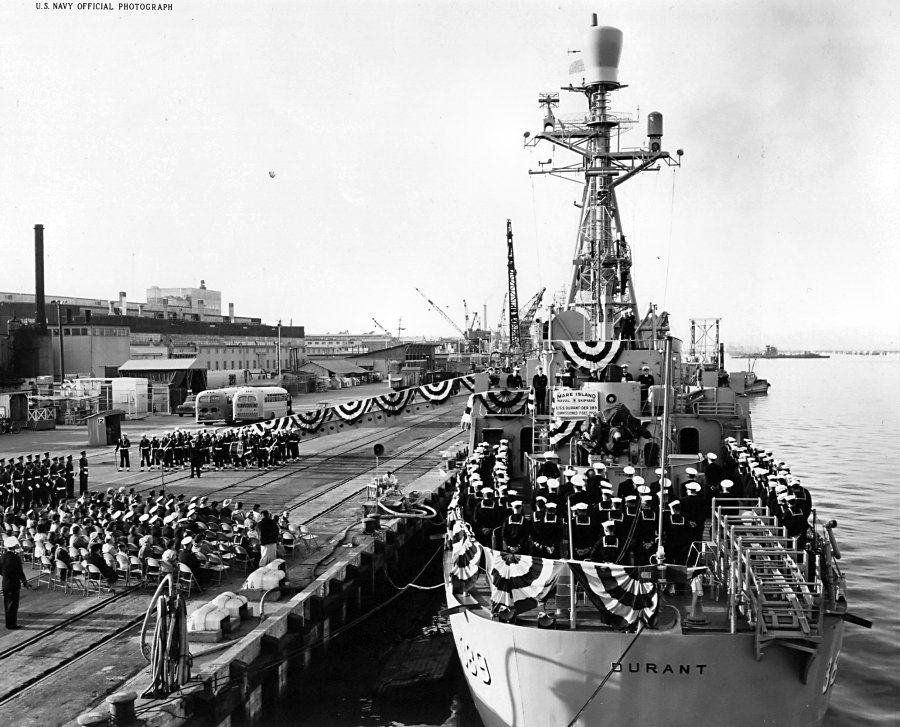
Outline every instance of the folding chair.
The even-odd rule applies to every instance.
[[[101,596],[103,592],[112,592],[113,590],[106,582],[105,578],[97,566],[89,563],[85,565],[87,574],[86,580],[87,588],[86,586],[87,594],[94,592]]]
[[[178,581],[179,585],[187,590],[187,598],[190,598],[192,587],[196,583],[197,590],[202,594],[203,590],[190,567],[183,563],[179,563],[178,566],[179,570]]]
[[[88,593],[88,581],[84,566],[85,565],[79,562],[73,562],[70,569],[71,571],[69,578],[70,589],[73,591],[76,589],[76,585],[85,597]]]
[[[45,555],[41,555],[39,562],[40,568],[37,586],[39,590],[41,583],[46,583],[48,586],[48,590],[52,590],[55,579],[54,563]]]
[[[317,535],[309,531],[308,527],[302,523],[299,527],[300,538],[307,550],[313,549],[317,550],[321,548]]]
[[[242,547],[238,545],[233,545],[233,554],[231,560],[231,564],[238,564],[243,570],[245,575],[248,574],[252,561],[247,551]]]
[[[216,574],[216,583],[221,585],[223,575],[229,571],[229,566],[217,555],[211,552],[207,557],[206,569]]]
[[[131,572],[129,557],[123,554],[116,554],[115,559],[116,564],[115,567],[116,572],[127,587],[128,586]]]
[[[293,557],[295,550],[295,540],[293,534],[286,532],[282,532],[282,544],[286,557]]]
[[[68,592],[71,584],[72,569],[64,562],[58,559],[55,559],[54,564],[56,571],[56,576],[52,587],[54,591],[58,586],[62,585],[66,594]]]
[[[160,561],[155,558],[147,558],[144,572],[144,576],[148,585],[154,585],[159,583],[162,577],[162,573]]]

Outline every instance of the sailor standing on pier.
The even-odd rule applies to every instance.
[[[13,630],[21,628],[17,623],[17,616],[19,604],[21,585],[29,590],[30,586],[24,572],[21,558],[18,552],[20,545],[19,540],[13,536],[4,539],[4,546],[7,551],[0,556],[0,574],[2,574],[2,587],[5,615],[5,624],[7,629]]]

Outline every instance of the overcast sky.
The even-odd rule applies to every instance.
[[[568,68],[593,11],[625,33],[619,79],[629,87],[613,94],[612,107],[641,118],[621,145],[643,144],[648,111],[664,113],[665,149],[684,149],[683,168],[644,175],[619,191],[623,223],[635,257],[635,285],[642,312],[651,301],[670,311],[674,332],[687,339],[690,317],[721,317],[726,342],[784,347],[897,348],[898,340],[900,101],[897,3],[815,0],[780,2],[506,2],[433,1],[209,2],[174,0],[171,12],[36,9],[34,0],[4,0],[0,6],[0,234],[4,251],[0,290],[33,292],[33,225],[45,224],[46,288],[53,295],[144,300],[148,286],[197,286],[202,278],[241,314],[305,325],[308,332],[371,331],[374,318],[395,331],[400,317],[406,334],[455,334],[415,291],[417,286],[463,326],[463,298],[496,326],[506,285],[506,218],[514,224],[520,306],[543,285],[553,294],[568,282],[581,189],[569,182],[527,174],[541,160],[569,161],[546,144],[524,150],[523,132],[541,130],[537,93],[569,84]],[[561,113],[583,110],[583,97],[563,93]]]

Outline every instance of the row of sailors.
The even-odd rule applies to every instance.
[[[808,523],[813,507],[812,495],[802,484],[801,479],[791,473],[790,468],[784,461],[776,459],[772,451],[756,445],[749,439],[740,444],[733,436],[725,439],[726,449],[726,470],[734,479],[740,497],[760,498],[778,519],[779,523],[786,528],[790,537],[797,537],[801,548],[806,544]]]
[[[142,434],[137,446],[139,455],[140,471],[187,469],[187,465],[217,470],[233,469],[247,469],[248,465],[263,469],[277,466],[281,463],[298,461],[300,435],[297,430],[258,433],[247,426],[242,428],[218,432],[205,431],[192,434],[180,429],[159,436]],[[130,471],[130,442],[124,434],[116,444],[119,457],[119,471]]]
[[[528,552],[546,557],[559,557],[563,537],[555,531],[567,523],[567,517],[556,514],[571,507],[573,518],[573,544],[576,558],[598,559],[595,547],[603,551],[599,560],[608,560],[611,548],[619,548],[616,559],[645,565],[655,550],[661,520],[668,563],[686,563],[691,543],[701,540],[713,497],[737,497],[734,480],[717,477],[717,456],[712,452],[706,456],[703,483],[696,468],[686,468],[686,478],[674,494],[671,481],[662,478],[662,469],[656,469],[657,479],[648,485],[630,466],[624,468],[625,477],[613,497],[613,485],[602,477],[604,465],[588,469],[583,477],[568,467],[559,479],[542,474],[538,477],[531,502],[531,519],[515,511],[514,502],[524,504],[515,491],[506,489],[505,469],[494,473],[498,489],[486,487],[480,466],[487,450],[481,449],[470,462],[462,478],[464,511],[483,544],[502,548],[511,552]],[[805,546],[811,497],[795,478],[772,487],[770,509],[792,537],[798,537],[800,548]],[[599,525],[612,530],[600,536]],[[553,466],[541,469],[554,473]],[[537,525],[537,534],[530,532]]]
[[[551,487],[548,494],[535,494],[530,513],[526,513],[523,500],[514,489],[498,492],[486,487],[477,492],[463,489],[461,496],[463,510],[481,544],[509,552],[551,558],[572,556],[577,559],[640,565],[647,565],[656,551],[660,521],[659,498],[648,494],[613,497],[611,489],[604,489],[599,502],[591,503],[583,487],[579,487],[567,497],[560,499],[558,489]],[[692,495],[683,503],[677,499],[669,502],[662,515],[666,561],[687,564],[691,544],[702,537],[704,513],[700,499]]]
[[[54,505],[61,501],[75,497],[75,479],[78,475],[80,494],[86,493],[88,485],[88,462],[85,451],[81,451],[80,458],[76,464],[72,455],[50,456],[50,452],[43,453],[43,457],[39,454],[32,454],[0,459],[0,505],[4,508],[27,508],[37,505]]]

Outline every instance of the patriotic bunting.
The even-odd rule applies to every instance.
[[[464,411],[461,417],[460,425],[462,429],[466,430],[471,427],[471,415],[476,397],[476,395],[472,393],[468,398]]]
[[[329,412],[329,408],[323,408],[309,412],[301,412],[288,417],[297,424],[298,428],[308,431],[314,431],[327,420]]]
[[[453,388],[458,379],[448,379],[443,381],[424,385],[417,388],[416,390],[425,399],[432,402],[441,402],[447,399],[451,394]]]
[[[658,590],[655,583],[633,578],[626,567],[610,564],[599,564],[569,561],[569,567],[576,580],[585,590],[586,595],[599,610],[617,618],[624,624],[632,625],[642,618],[648,622],[655,616],[658,605]]]
[[[387,413],[395,414],[400,412],[409,404],[413,397],[415,389],[407,389],[375,397],[373,401],[377,408]]]
[[[332,407],[331,408],[335,415],[345,422],[353,422],[371,409],[372,399],[360,400],[342,403]]]
[[[589,373],[594,370],[602,369],[618,358],[620,352],[624,349],[625,344],[622,340],[608,341],[551,340],[554,349],[562,352],[563,356],[583,373]]]
[[[549,436],[551,448],[555,449],[572,437],[578,434],[583,429],[583,422],[580,420],[557,420],[551,424],[549,431]]]
[[[512,608],[517,614],[536,608],[539,603],[547,599],[555,586],[561,570],[565,567],[564,563],[549,559],[513,554],[486,549],[490,565],[490,577],[492,610],[496,612],[502,607]]]
[[[458,379],[463,388],[464,388],[470,392],[474,392],[475,388],[475,375],[467,375]]]
[[[483,550],[481,545],[476,540],[470,526],[462,517],[458,507],[458,493],[456,493],[448,510],[447,520],[448,534],[448,547],[451,551],[451,564],[450,571],[452,588],[454,593],[465,592],[466,588],[473,582],[478,575]]]

